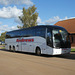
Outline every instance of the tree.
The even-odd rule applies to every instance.
[[[1,34],[0,39],[1,41],[5,41],[5,38],[6,32],[2,33]]]
[[[22,21],[23,25],[24,26],[16,26],[19,28],[26,28],[34,26],[38,25],[37,24],[38,13],[36,11],[37,7],[36,9],[35,5],[32,6],[27,9],[23,8],[23,12],[22,10],[23,14],[22,16],[19,16],[19,19]]]

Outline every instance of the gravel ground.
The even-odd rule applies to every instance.
[[[70,55],[56,56],[51,56],[47,55],[37,56],[33,54],[26,53],[20,52],[13,52],[5,50],[0,50],[0,75],[75,75],[75,52],[71,52],[71,53]]]

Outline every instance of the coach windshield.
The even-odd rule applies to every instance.
[[[58,29],[54,29],[53,32],[53,46],[57,48],[70,48],[70,42],[68,32],[65,30]]]

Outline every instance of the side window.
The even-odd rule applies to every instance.
[[[6,38],[12,38],[12,33],[11,32],[6,34]]]
[[[36,32],[35,35],[38,36],[46,38],[45,37],[45,29],[43,28],[38,28],[34,31]]]
[[[38,27],[35,31],[35,35],[37,36],[41,36],[41,31]]]
[[[21,37],[21,32],[19,30],[17,33],[16,31],[16,36]]]
[[[46,28],[42,28],[41,31],[41,36],[45,38]]]
[[[34,36],[35,36],[35,29],[26,29],[21,31],[21,36],[25,37]]]
[[[21,30],[20,34],[21,32],[21,37],[25,37],[27,35],[26,30]]]
[[[10,34],[8,33],[6,33],[6,38],[10,38]]]
[[[33,37],[34,35],[35,37],[35,29],[32,29],[31,33]]]
[[[23,30],[23,34],[22,32],[23,36],[24,38],[27,34],[26,30]]]
[[[35,29],[30,29],[29,32],[30,37],[31,36],[35,36]]]
[[[20,37],[20,35],[19,31],[14,31],[16,32],[12,32],[11,35],[12,38]]]
[[[21,38],[23,34],[22,29],[19,33],[19,34]]]
[[[29,35],[29,30],[27,28],[25,31],[25,37],[28,37]]]
[[[9,38],[12,38],[12,33],[10,31],[9,36]]]
[[[26,32],[26,37],[28,37],[32,36],[32,30],[31,29],[27,29]]]
[[[26,37],[32,36],[31,31],[31,29],[26,29],[21,31],[21,36]]]
[[[33,33],[32,29],[29,29],[28,32],[28,36],[33,36]]]

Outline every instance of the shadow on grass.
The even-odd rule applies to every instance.
[[[58,55],[45,55],[43,54],[39,57],[47,57],[45,58],[55,57],[59,58],[68,59],[75,60],[75,52],[71,52],[70,54]],[[15,52],[11,50],[1,49],[0,48],[1,51],[5,51],[10,52],[19,53],[24,54],[38,56],[34,53],[30,53],[26,52],[16,51]]]

